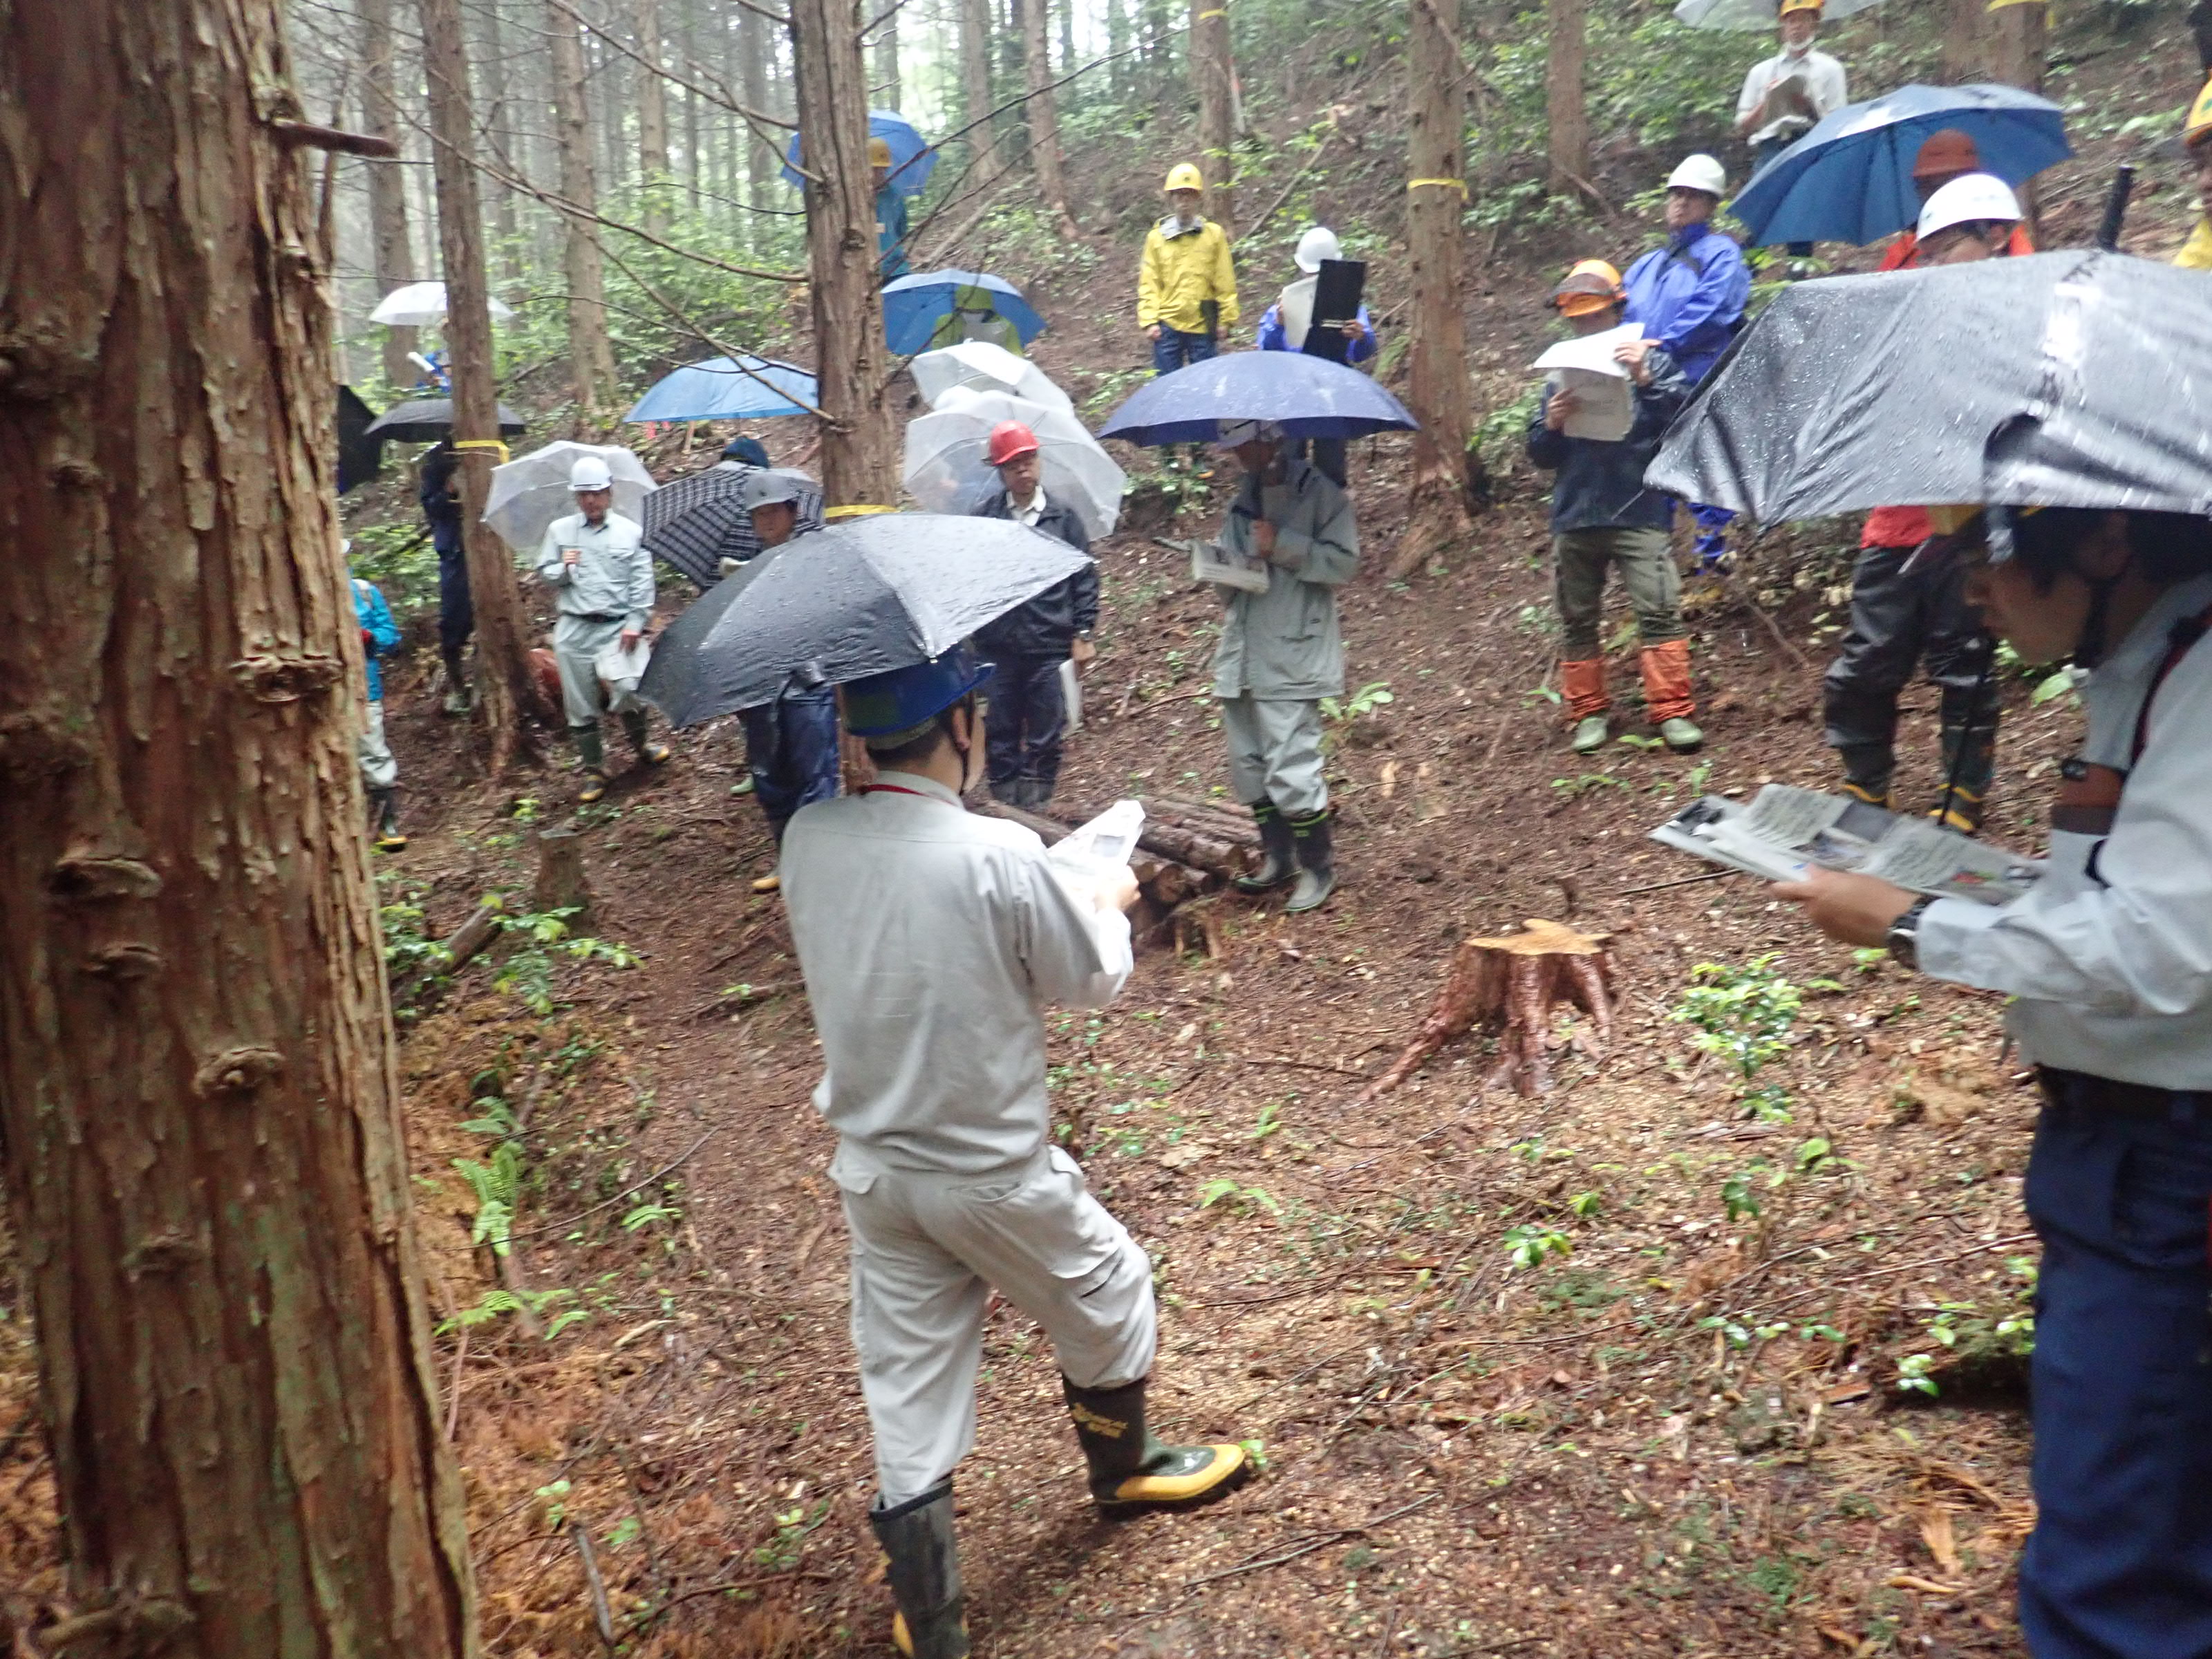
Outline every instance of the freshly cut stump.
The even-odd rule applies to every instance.
[[[1610,965],[1601,936],[1592,937],[1552,921],[1532,918],[1522,933],[1509,936],[1467,939],[1458,948],[1437,999],[1420,1031],[1394,1064],[1361,1094],[1364,1103],[1395,1089],[1446,1044],[1477,1025],[1501,1031],[1498,1060],[1480,1085],[1486,1089],[1510,1085],[1524,1097],[1552,1087],[1548,1056],[1554,1010],[1562,1000],[1579,1007],[1590,1017],[1595,1032],[1588,1051],[1601,1057],[1612,1036]]]

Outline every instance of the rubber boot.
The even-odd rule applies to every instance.
[[[1063,1391],[1089,1469],[1089,1485],[1094,1500],[1107,1514],[1127,1513],[1146,1508],[1195,1506],[1231,1492],[1249,1471],[1244,1451],[1240,1445],[1170,1446],[1153,1438],[1146,1425],[1146,1378],[1110,1389],[1081,1389],[1063,1377]]]
[[[649,738],[647,714],[644,710],[633,708],[623,711],[619,717],[634,752],[639,762],[649,767],[662,765],[671,757],[671,750],[668,744]]]
[[[463,648],[441,650],[441,659],[445,671],[447,687],[441,711],[449,715],[464,715],[471,712],[474,704],[473,692],[465,668]]]
[[[928,1492],[894,1508],[872,1507],[869,1519],[877,1540],[888,1559],[887,1575],[897,1609],[893,1626],[893,1644],[910,1659],[964,1659],[969,1651],[953,1524],[952,1482],[949,1477]]]
[[[591,804],[603,799],[607,788],[603,737],[597,725],[586,726],[570,726],[569,731],[583,768],[583,785],[578,794],[579,804]]]
[[[1662,740],[1674,752],[1691,752],[1702,745],[1705,735],[1689,717],[1694,713],[1688,640],[1676,639],[1644,647],[1640,652],[1639,667],[1648,714],[1657,725]]]
[[[407,838],[398,825],[394,790],[389,787],[368,791],[374,834],[374,845],[379,851],[397,851],[407,846]]]
[[[1870,743],[1845,745],[1838,750],[1844,767],[1843,793],[1851,799],[1888,810],[1892,807],[1892,781],[1895,767],[1894,752],[1887,744]]]
[[[1320,908],[1330,896],[1337,884],[1333,856],[1333,819],[1326,809],[1308,817],[1290,821],[1299,875],[1285,908],[1286,914],[1299,914]]]
[[[1995,763],[1995,733],[1991,723],[1978,722],[1972,728],[1947,724],[1941,730],[1947,787],[1929,815],[1942,825],[1971,835],[1978,831],[1984,818],[1986,797],[1993,777]],[[1963,762],[1960,759],[1961,746],[1966,750]],[[1948,783],[1955,775],[1956,785]]]
[[[1693,540],[1692,550],[1696,559],[1695,574],[1709,578],[1717,578],[1725,574],[1729,567],[1728,549],[1725,532],[1722,530],[1709,530],[1698,534]]]
[[[1005,805],[1019,808],[1024,805],[1022,796],[1022,781],[1018,779],[1009,779],[1005,781],[993,780],[988,783],[988,791],[993,799]]]
[[[1297,872],[1295,844],[1291,825],[1272,803],[1265,799],[1250,804],[1261,842],[1263,859],[1259,871],[1233,878],[1233,884],[1239,890],[1251,895],[1269,891],[1291,881]]]

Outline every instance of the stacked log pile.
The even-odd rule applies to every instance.
[[[1233,804],[1163,795],[1140,798],[1147,817],[1131,866],[1151,915],[1139,920],[1139,933],[1148,932],[1179,905],[1221,890],[1231,878],[1254,866],[1259,860],[1259,838],[1249,809]],[[981,804],[977,810],[1030,827],[1050,846],[1104,806],[1086,810],[1073,805],[1056,807],[1052,817],[992,801]]]

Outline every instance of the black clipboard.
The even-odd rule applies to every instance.
[[[1317,276],[1310,321],[1301,349],[1304,353],[1341,364],[1346,362],[1351,343],[1341,331],[1344,325],[1358,319],[1366,269],[1364,261],[1323,260]]]

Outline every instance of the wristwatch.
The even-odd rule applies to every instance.
[[[1923,916],[1936,899],[1923,896],[1916,901],[1891,924],[1885,937],[1885,945],[1891,958],[1907,969],[1918,971],[1917,934]]]

